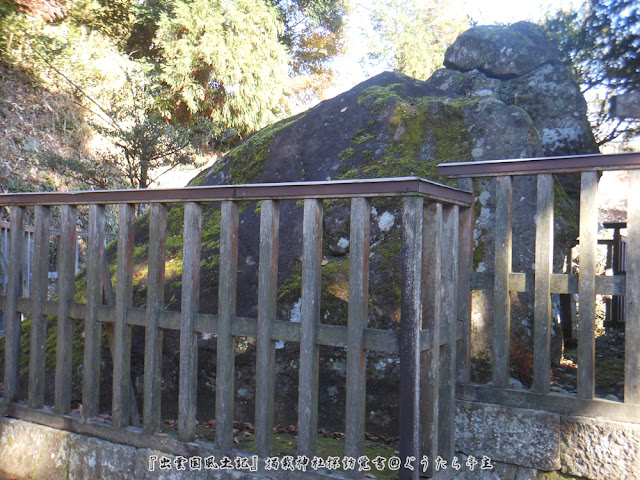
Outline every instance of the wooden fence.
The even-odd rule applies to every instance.
[[[240,454],[233,450],[234,370],[233,336],[255,337],[257,341],[255,453],[263,458],[271,454],[274,411],[275,341],[299,342],[298,454],[310,457],[315,454],[317,437],[319,345],[347,347],[345,455],[357,459],[364,454],[366,352],[370,350],[400,354],[400,459],[414,458],[414,470],[402,466],[401,478],[419,478],[421,455],[429,455],[431,467],[437,455],[449,460],[454,456],[456,371],[468,371],[466,354],[456,359],[456,349],[468,335],[472,222],[472,194],[416,178],[378,180],[185,188],[166,190],[15,194],[0,195],[0,205],[9,206],[11,223],[6,295],[0,297],[0,305],[7,315],[3,414],[126,444],[188,456],[209,452]],[[367,327],[371,199],[383,197],[402,197],[402,288],[401,319],[398,332]],[[320,317],[323,199],[351,199],[348,326],[322,325]],[[300,324],[276,319],[279,212],[281,200],[298,200],[304,202],[301,309]],[[236,316],[239,202],[261,201],[258,306],[257,319]],[[211,202],[221,204],[219,307],[216,315],[198,313],[202,204]],[[197,336],[202,333],[217,335],[215,445],[196,440]],[[163,330],[180,330],[179,418],[177,439],[156,435],[160,427],[160,392]],[[167,204],[184,203],[181,312],[165,311],[163,294],[167,228]],[[132,307],[135,218],[136,204],[150,204],[149,260],[146,310]],[[131,326],[145,327],[144,388],[142,428],[131,427]],[[112,328],[113,382],[111,423],[98,422],[101,329]],[[89,205],[86,304],[74,303],[75,245],[78,205]],[[70,414],[72,327],[74,321],[84,321],[82,418]],[[103,301],[111,283],[105,269],[105,205],[119,204],[115,296],[111,305]],[[56,316],[57,334],[54,410],[44,406],[46,318]],[[58,253],[58,300],[47,300],[51,208],[60,208],[61,223]],[[25,254],[24,229],[25,207],[36,207],[31,291],[28,299],[21,296],[21,276]],[[27,406],[19,402],[19,377],[21,317],[27,313],[32,317]],[[350,469],[346,474],[354,479],[365,473]]]
[[[495,265],[492,274],[473,274],[474,289],[493,289],[493,323],[494,327],[492,385],[460,384],[457,398],[528,408],[536,408],[558,413],[608,417],[615,420],[640,422],[640,274],[640,153],[611,155],[597,155],[440,164],[439,171],[441,175],[456,178],[496,177]],[[626,276],[609,277],[596,274],[598,172],[607,170],[630,170],[627,225]],[[624,383],[624,403],[595,398],[595,294],[624,296],[626,300]],[[573,294],[579,294],[577,396],[550,392],[551,294]],[[554,209],[554,174],[581,173],[579,241],[579,275],[552,273]],[[534,375],[532,388],[528,390],[509,390],[509,370],[511,311],[510,292],[532,292],[534,296]],[[535,217],[535,272],[533,276],[512,271],[512,182],[515,175],[537,175],[537,209]]]
[[[24,228],[25,253],[23,271],[26,272],[23,278],[23,289],[25,296],[29,297],[31,286],[31,278],[34,242],[34,236],[35,228],[31,225],[25,225]],[[12,225],[8,222],[0,221],[0,284],[2,284],[2,294],[6,293],[6,286],[7,280],[6,273],[8,269],[9,247],[9,233]],[[81,231],[77,231],[74,244],[75,248],[74,259],[75,257],[75,273],[78,273],[83,267],[83,257],[81,250],[80,243],[87,240],[88,232]],[[59,277],[57,271],[53,270],[48,272],[48,278],[53,281]],[[117,237],[117,234],[105,234],[105,242],[107,243]],[[60,229],[50,229],[50,235],[54,237],[60,237]],[[0,330],[4,331],[4,325]]]

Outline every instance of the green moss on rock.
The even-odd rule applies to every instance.
[[[373,115],[377,115],[383,110],[391,98],[403,96],[405,91],[405,86],[401,83],[394,83],[384,86],[373,86],[366,89],[360,94],[357,101],[358,105],[367,106]]]
[[[254,134],[228,153],[225,162],[220,162],[213,168],[212,173],[214,174],[219,172],[224,168],[228,166],[229,170],[229,177],[228,184],[245,184],[257,181],[263,172],[269,149],[277,134],[282,130],[302,118],[308,112],[304,112],[300,114],[281,121],[267,127]]]
[[[341,179],[378,178],[409,176],[416,176],[452,185],[456,184],[456,180],[446,179],[438,174],[437,165],[442,162],[470,159],[473,140],[466,124],[465,110],[476,106],[478,99],[463,98],[454,100],[435,97],[428,97],[400,100],[399,95],[403,88],[401,84],[393,84],[386,87],[370,87],[361,94],[358,102],[369,105],[373,114],[378,113],[393,98],[397,99],[394,115],[389,118],[388,125],[390,140],[379,158],[374,159],[370,152],[366,164],[347,170],[338,171]]]

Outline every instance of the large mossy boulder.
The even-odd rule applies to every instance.
[[[309,110],[255,133],[190,182],[190,186],[416,176],[454,185],[451,180],[439,177],[436,166],[441,162],[517,158],[597,152],[586,117],[586,106],[578,88],[552,46],[534,25],[523,23],[505,27],[476,27],[466,32],[448,49],[444,67],[425,82],[387,71]],[[400,275],[397,259],[400,252],[400,203],[396,200],[373,201],[370,270],[370,327],[397,328],[400,308]],[[346,324],[349,260],[347,201],[329,201],[325,203],[324,257],[321,311],[323,323]],[[279,265],[279,318],[299,322],[300,304],[302,233],[302,204],[293,201],[281,204],[281,241]],[[368,363],[367,430],[390,434],[397,431],[397,358],[370,354]],[[245,203],[240,210],[238,315],[256,317],[257,306],[259,206]],[[514,194],[514,271],[532,272],[534,257],[535,178],[516,178]],[[319,426],[339,430],[342,424],[344,397],[344,349],[322,349]],[[491,180],[476,182],[476,215],[474,267],[478,272],[492,269],[494,244],[492,234],[495,211],[495,196]],[[202,287],[200,309],[214,314],[217,310],[217,283],[219,210],[208,206],[203,217]],[[576,178],[568,178],[556,183],[556,267],[575,242],[577,235]],[[296,344],[278,344],[277,422],[296,422]],[[238,341],[236,396],[237,419],[252,420],[255,367],[251,356],[252,340]],[[215,383],[215,340],[201,341],[199,396],[203,419],[211,413]],[[474,355],[479,358],[490,357],[491,318],[490,298],[485,293],[474,295]],[[532,296],[521,294],[514,297],[513,331],[527,345],[532,334]],[[181,209],[172,209],[169,248],[176,250],[175,259],[180,260]],[[170,377],[177,364],[169,359],[165,365],[167,398],[175,398],[177,385]],[[169,283],[169,296],[177,303],[178,283]],[[144,261],[145,250],[141,244],[139,261]]]

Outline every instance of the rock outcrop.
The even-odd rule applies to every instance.
[[[507,27],[476,27],[462,34],[446,53],[445,67],[424,82],[391,72],[383,73],[301,114],[268,127],[248,138],[211,168],[198,175],[190,185],[207,185],[417,176],[452,184],[438,176],[436,166],[440,162],[546,156],[597,151],[586,117],[586,105],[569,71],[560,61],[555,49],[533,24],[521,23]],[[370,272],[370,327],[396,328],[400,302],[399,272],[396,259],[400,251],[400,213],[397,201],[384,200],[373,203]],[[325,257],[328,263],[323,267],[322,316],[324,323],[346,323],[348,272],[348,203],[333,200],[325,208]],[[281,213],[281,241],[279,271],[279,316],[296,322],[299,314],[302,207],[294,202],[282,202]],[[397,429],[397,360],[370,354],[366,429],[391,433]],[[256,316],[259,218],[254,204],[243,208],[240,219],[238,315]],[[535,179],[517,178],[514,195],[514,271],[530,272],[534,261],[533,212],[535,208]],[[344,359],[341,352],[326,349],[321,371],[320,426],[340,429],[344,390]],[[477,219],[475,233],[474,269],[480,271],[492,269],[494,197],[491,181],[477,183]],[[201,311],[216,312],[218,248],[215,238],[219,214],[213,208],[205,212],[203,223],[203,251]],[[575,182],[570,178],[556,185],[556,236],[557,264],[576,240]],[[296,344],[279,345],[277,422],[295,422],[296,376]],[[237,418],[252,420],[254,372],[250,359],[251,339],[238,347]],[[491,328],[483,309],[487,304],[487,295],[477,294],[474,305],[474,326],[479,340],[473,354],[480,358],[489,355]],[[523,294],[514,299],[513,330],[526,343],[532,329],[531,298]],[[215,382],[203,374],[198,388],[202,398],[207,398]],[[201,355],[199,371],[216,371],[209,353]],[[203,352],[216,343],[203,341]]]

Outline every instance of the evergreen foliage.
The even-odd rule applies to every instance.
[[[253,0],[239,0],[232,2],[212,2],[208,0],[176,0],[171,13],[163,13],[158,26],[156,42],[163,55],[160,78],[167,88],[161,106],[162,112],[179,121],[187,120],[196,115],[210,116],[215,124],[236,130],[243,136],[274,121],[282,109],[283,97],[283,85],[286,79],[287,53],[278,39],[279,24],[276,11],[262,2]]]
[[[438,68],[442,66],[446,48],[455,40],[460,33],[470,27],[470,20],[463,15],[464,9],[460,0],[438,0],[431,2],[422,2],[418,0],[373,0],[371,12],[371,19],[374,29],[373,34],[369,36],[369,56],[371,60],[389,63],[394,70],[424,81]]]
[[[595,108],[590,119],[594,127],[599,144],[604,144],[622,136],[629,138],[640,133],[639,122],[627,123],[609,118],[609,103],[611,96],[640,90],[640,4],[635,0],[593,0],[580,9],[559,12],[545,20],[544,25],[548,35],[558,46],[565,60],[571,63],[573,70],[587,97],[593,98]]]
[[[288,113],[294,103],[318,97],[329,82],[331,60],[341,49],[345,0],[322,1],[318,0],[88,0],[0,0],[0,61],[30,73],[44,88],[66,95],[86,113],[83,129],[87,149],[71,155],[54,151],[40,152],[45,164],[73,177],[81,178],[86,185],[99,188],[123,184],[144,188],[152,183],[159,167],[164,171],[194,162],[198,147],[225,148]],[[100,181],[100,175],[113,175],[113,182]],[[42,10],[45,5],[54,15],[34,14]],[[31,8],[19,7],[27,1]]]

